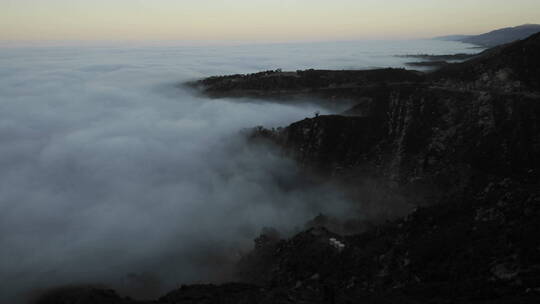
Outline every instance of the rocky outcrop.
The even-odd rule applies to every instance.
[[[286,240],[271,241],[255,250],[242,261],[241,268],[246,279],[270,286],[278,286],[299,292],[303,290],[318,293],[320,299],[333,298],[334,302],[329,301],[321,303],[351,303],[355,301],[371,303],[533,303],[540,298],[540,240],[535,237],[540,228],[538,220],[540,213],[540,194],[538,188],[530,188],[510,179],[493,179],[487,187],[475,193],[471,193],[468,199],[448,204],[419,208],[405,218],[378,227],[357,235],[347,236],[337,235],[323,228],[313,228]],[[329,243],[330,238],[338,238],[345,246],[343,250],[338,250]]]

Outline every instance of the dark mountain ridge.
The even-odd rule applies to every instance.
[[[524,39],[536,33],[540,32],[540,24],[525,24],[520,26],[503,28],[479,35],[453,35],[434,38],[436,39],[454,41],[460,41],[466,43],[474,44],[485,47],[492,47],[513,42],[517,40]]]
[[[537,33],[522,41],[490,49],[483,52],[478,56],[462,63],[447,66],[433,73],[432,78],[460,80],[463,82],[467,82],[479,88],[501,91],[502,90],[514,92],[527,90],[538,92],[540,89],[540,57],[535,52],[540,49],[540,33]]]

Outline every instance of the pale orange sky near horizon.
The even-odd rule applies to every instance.
[[[384,0],[168,0],[0,0],[0,40],[179,40],[202,41],[285,41],[410,38],[419,38],[450,34],[476,34],[503,27],[531,23],[540,23],[540,0]]]

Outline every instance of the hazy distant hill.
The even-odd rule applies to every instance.
[[[540,24],[526,24],[524,25],[500,29],[479,35],[456,35],[437,37],[434,39],[453,41],[459,41],[487,47],[491,47],[512,42],[518,40],[524,39],[536,33],[540,32]]]

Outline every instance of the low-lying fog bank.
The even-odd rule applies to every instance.
[[[214,74],[254,71],[281,67],[285,69],[304,68],[316,62],[319,67],[344,68],[359,62],[381,65],[394,56],[396,48],[390,48],[386,57],[375,54],[377,47],[365,52],[339,53],[327,46],[319,46],[320,54],[304,59],[289,45],[265,48],[261,46],[227,48],[222,55],[216,49],[166,47],[136,48],[105,47],[5,48],[0,51],[0,225],[0,302],[12,301],[29,292],[58,285],[104,283],[127,293],[136,289],[139,296],[154,296],[181,283],[222,280],[231,277],[228,267],[243,250],[251,247],[253,238],[262,227],[271,226],[284,231],[293,230],[321,212],[338,216],[349,213],[351,206],[341,192],[331,186],[304,183],[295,164],[266,147],[246,145],[240,130],[256,126],[281,126],[326,110],[311,104],[291,105],[254,101],[211,100],[196,96],[176,85],[180,82]],[[450,42],[435,42],[433,47],[422,52],[431,52]]]

